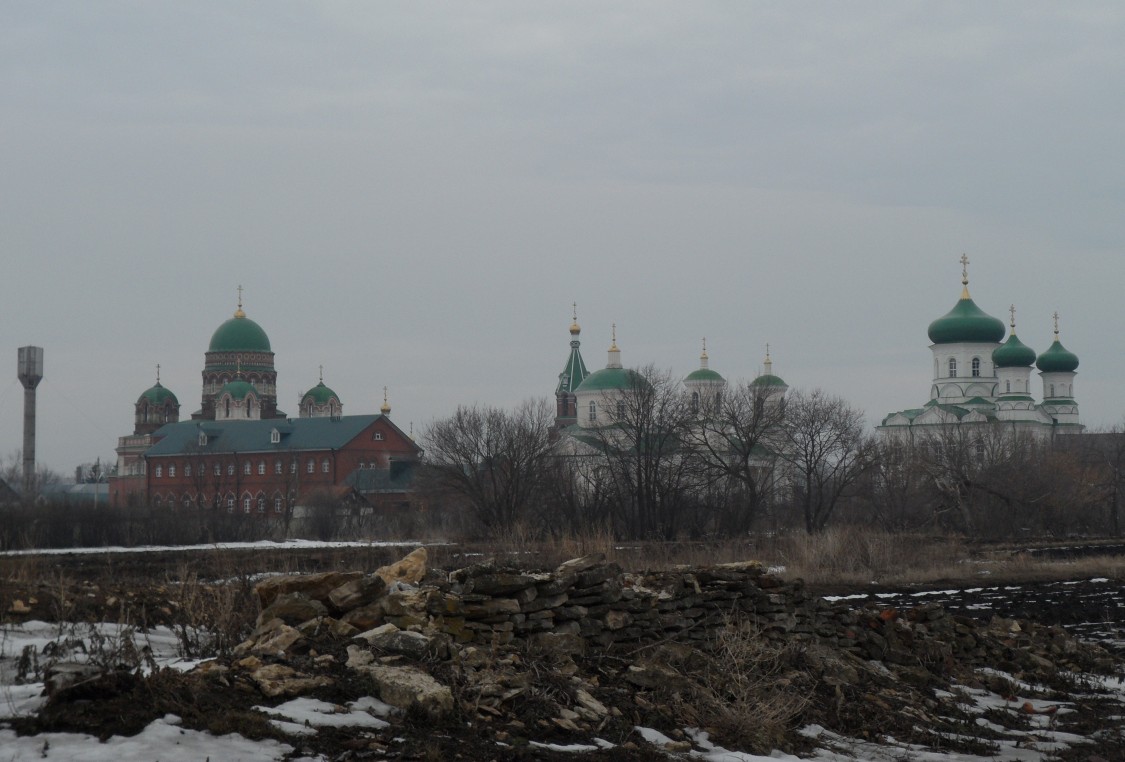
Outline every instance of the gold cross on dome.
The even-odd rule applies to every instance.
[[[963,253],[960,259],[960,261],[963,267],[963,284],[967,285],[968,281],[967,268],[970,262],[966,254]]]
[[[1011,316],[1011,320],[1010,325],[1014,332],[1015,324],[1015,317],[1016,309],[1013,303],[1009,310]]]

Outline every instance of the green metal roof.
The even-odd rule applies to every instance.
[[[999,368],[1022,367],[1029,367],[1035,363],[1036,357],[1035,351],[1026,345],[1013,333],[1005,343],[992,352],[992,359],[995,366]]]
[[[556,394],[562,393],[573,394],[589,375],[579,350],[580,342],[576,339],[571,341],[571,351],[564,369],[559,375],[559,383],[556,390]]]
[[[178,406],[179,402],[175,395],[158,381],[154,386],[143,392],[138,402],[142,399],[147,399],[150,404],[158,405],[162,405],[169,399]]]
[[[218,397],[222,396],[229,393],[232,399],[241,400],[245,399],[251,394],[260,396],[252,384],[240,379],[236,379],[227,383],[219,390]]]
[[[1037,358],[1036,367],[1043,372],[1072,372],[1076,370],[1079,364],[1078,356],[1065,349],[1057,338],[1048,349]]]
[[[638,389],[650,387],[649,381],[634,369],[616,368],[603,368],[589,375],[575,391],[584,393],[602,391]]]
[[[269,340],[265,332],[256,322],[245,317],[236,315],[220,325],[213,334],[211,338],[208,351],[213,352],[247,351],[258,352],[270,352],[271,348]]]
[[[963,297],[947,314],[933,321],[928,328],[928,336],[933,344],[967,343],[998,343],[1004,338],[1005,330],[1003,322],[987,314],[976,305],[971,298]]]
[[[321,405],[327,404],[331,398],[335,397],[338,402],[340,397],[322,382],[305,393],[302,397],[301,402],[302,404],[311,398],[314,404]]]
[[[772,374],[763,374],[755,378],[751,383],[754,386],[779,387],[786,387],[788,386],[784,380],[777,376]]]
[[[277,420],[189,421],[167,424],[156,431],[152,436],[159,441],[145,452],[145,456],[156,456],[272,452],[339,449],[357,437],[369,426],[385,416],[379,415],[347,416]],[[284,434],[276,445],[271,442],[271,433],[275,429]],[[199,433],[207,433],[207,444],[199,447]],[[411,441],[403,434],[404,441]]]
[[[725,380],[719,373],[708,368],[699,368],[687,375],[684,380],[685,382],[694,381],[724,382]]]

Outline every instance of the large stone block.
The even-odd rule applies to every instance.
[[[254,588],[262,608],[268,607],[278,596],[298,592],[313,600],[325,601],[332,590],[350,581],[363,576],[361,572],[343,572],[334,571],[317,574],[299,575],[287,575],[268,578],[256,584]]]

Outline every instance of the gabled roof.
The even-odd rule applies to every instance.
[[[383,415],[365,415],[278,420],[192,421],[168,424],[157,430],[152,436],[157,442],[145,452],[145,456],[161,456],[206,453],[222,453],[279,452],[338,449],[349,443],[377,421],[383,420],[417,451],[418,447]],[[276,444],[271,443],[271,433],[275,429],[287,434]],[[207,444],[201,447],[198,442],[201,431],[207,434]]]

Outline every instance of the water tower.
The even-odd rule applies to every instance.
[[[23,473],[24,480],[23,493],[25,499],[31,499],[36,488],[35,469],[36,407],[36,389],[43,377],[43,347],[26,346],[18,348],[18,377],[25,390],[24,399]]]

